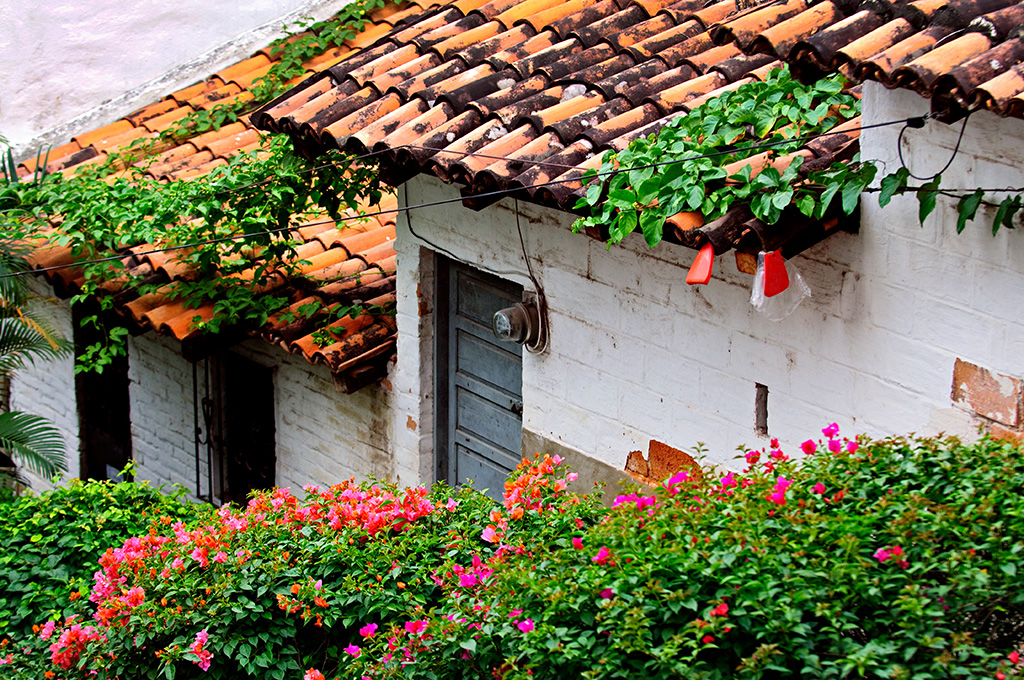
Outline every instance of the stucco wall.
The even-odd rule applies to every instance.
[[[923,230],[918,226],[914,199],[899,199],[882,211],[872,195],[865,199],[861,234],[837,234],[793,260],[814,294],[780,323],[764,319],[748,302],[753,277],[737,272],[732,255],[719,258],[709,286],[688,286],[684,281],[695,252],[665,243],[650,251],[637,235],[610,249],[570,230],[570,216],[520,203],[527,248],[550,302],[551,349],[545,355],[524,357],[524,429],[621,468],[630,450],[647,450],[651,438],[690,450],[703,441],[713,462],[733,466],[736,446],[766,444],[754,431],[755,383],[768,386],[768,432],[790,448],[835,420],[846,433],[865,432],[874,435],[945,430],[971,436],[976,420],[950,400],[953,366],[958,357],[1009,375],[1023,375],[1021,285],[1024,280],[1024,241],[1013,231],[993,238],[986,226],[974,226],[958,237],[951,205],[943,202]],[[431,248],[440,247],[469,262],[495,269],[525,272],[510,198],[477,213],[456,204],[412,211],[414,238],[405,219],[399,219],[399,275],[406,289],[399,299],[399,361],[396,373],[396,466],[407,475],[430,476],[431,348],[415,335],[431,312],[429,283],[421,269]],[[980,114],[971,119],[959,157],[947,175],[947,187],[1022,186],[1024,171],[1012,160],[1024,154],[1024,124]],[[910,136],[914,148],[907,157],[919,174],[942,166],[960,130],[934,123]],[[921,114],[929,107],[915,95],[865,89],[865,123]],[[421,176],[408,184],[402,198],[408,206],[458,195],[458,189]],[[897,127],[864,134],[865,157],[893,161]],[[505,276],[531,288],[525,275]],[[428,398],[422,403],[406,397],[418,392]]]
[[[349,0],[261,0],[218,2],[183,0],[172,3],[135,2],[123,0],[66,0],[55,2],[12,0],[0,4],[0,70],[5,84],[0,92],[0,130],[22,156],[39,143],[64,143],[74,134],[97,127],[252,54],[280,34],[282,26],[306,15],[325,19]]]

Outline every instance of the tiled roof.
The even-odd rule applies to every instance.
[[[804,80],[838,69],[855,80],[874,79],[890,87],[912,88],[931,99],[935,112],[952,119],[969,107],[983,107],[1000,115],[1024,118],[1024,3],[990,0],[891,2],[885,0],[779,1],[756,4],[730,0],[709,4],[701,0],[458,0],[404,18],[390,32],[252,114],[258,128],[291,133],[309,154],[332,148],[379,154],[385,178],[397,184],[422,171],[465,186],[464,198],[474,208],[498,199],[473,195],[510,189],[522,198],[570,211],[582,193],[581,174],[598,166],[605,149],[619,150],[714,96],[764,75],[784,60]],[[673,220],[665,236],[692,246],[714,241],[717,251],[740,246],[770,247],[830,226],[803,224],[770,229],[739,212],[705,227],[700,216],[682,214]],[[819,139],[798,152],[818,168],[849,157],[855,149],[859,119],[846,122],[848,134]],[[764,157],[760,162],[786,167],[789,160]]]
[[[288,313],[317,300],[329,309],[344,308],[358,301],[370,307],[393,302],[395,294],[394,212],[338,225],[322,218],[296,227],[292,234],[302,242],[294,259],[306,261],[299,276],[280,277],[269,287],[275,295],[286,295],[293,304],[277,313],[264,328],[207,335],[193,328],[193,317],[211,318],[212,303],[192,310],[161,292],[140,296],[111,286],[118,312],[140,329],[152,329],[179,339],[186,357],[199,357],[224,344],[256,334],[313,363],[327,365],[342,388],[350,392],[381,377],[394,354],[396,329],[393,316],[366,314],[331,322],[325,311],[306,320],[292,320]],[[266,72],[274,59],[267,48],[244,60],[99,129],[76,136],[70,143],[50,149],[47,171],[71,174],[83,166],[99,163],[138,138],[153,138],[189,113],[232,100],[249,98],[252,82]],[[260,149],[260,135],[245,116],[240,121],[171,146],[163,145],[158,154],[139,161],[150,163],[146,173],[158,180],[193,179],[224,165],[233,154]],[[308,77],[337,64],[375,42],[410,16],[418,16],[431,6],[430,0],[388,6],[371,13],[365,30],[349,42],[305,63]],[[176,260],[173,252],[146,253],[155,248],[147,243],[126,250],[123,262],[130,272],[147,277],[150,283],[167,283],[189,275],[187,268]],[[70,266],[45,273],[61,295],[75,294],[85,282],[82,268]],[[37,269],[74,263],[68,248],[49,246],[36,250],[30,258]],[[312,335],[330,323],[336,343],[320,348]],[[381,205],[360,207],[367,213],[397,208],[394,197],[385,198]],[[22,163],[18,171],[28,173],[34,170],[35,158]]]

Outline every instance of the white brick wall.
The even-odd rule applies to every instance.
[[[77,476],[79,472],[79,426],[74,384],[73,359],[70,355],[57,360],[37,362],[18,371],[11,378],[11,410],[27,412],[48,418],[64,436],[69,476]],[[30,288],[40,296],[40,303],[51,320],[55,330],[69,339],[72,335],[71,312],[66,302],[55,299],[51,288],[43,281],[32,277],[29,281]],[[50,487],[48,480],[37,479],[34,475],[26,474],[35,490],[42,490]]]
[[[387,441],[390,428],[389,394],[384,387],[369,387],[349,396],[337,391],[327,368],[311,365],[259,340],[252,340],[232,350],[249,359],[274,369],[276,448],[277,459],[276,482],[300,494],[303,484],[330,485],[352,477],[393,477]],[[130,350],[131,411],[134,456],[139,466],[139,478],[158,483],[179,483],[195,493],[195,451],[191,364],[181,357],[177,341],[150,333],[131,340]],[[207,494],[206,447],[201,446],[200,464],[203,494]],[[205,381],[200,362],[198,395],[203,398]]]
[[[684,284],[695,252],[665,243],[651,250],[635,235],[612,249],[570,231],[571,216],[519,203],[527,246],[550,303],[551,348],[547,354],[524,356],[524,428],[621,468],[629,450],[646,450],[650,438],[684,449],[705,442],[715,462],[730,465],[737,446],[764,444],[754,433],[755,382],[769,387],[769,429],[791,449],[829,422],[838,421],[846,433],[867,432],[873,435],[944,430],[970,436],[975,426],[968,415],[950,406],[953,361],[958,357],[1009,375],[1021,375],[1024,344],[1024,239],[1014,231],[992,237],[987,225],[975,224],[958,237],[952,203],[943,202],[923,230],[917,223],[915,199],[897,199],[883,211],[872,196],[865,197],[860,235],[837,234],[793,260],[814,293],[788,319],[772,323],[748,304],[752,278],[737,271],[731,254],[718,259],[711,283],[703,288]],[[412,212],[413,228],[425,241],[413,238],[404,219],[399,219],[399,358],[395,376],[395,456],[398,467],[429,480],[432,407],[432,348],[416,332],[431,328],[428,315],[431,290],[421,275],[427,248],[443,247],[462,259],[488,268],[523,272],[523,276],[505,276],[529,288],[516,231],[513,200],[508,199],[477,213],[456,203]],[[980,113],[971,118],[960,154],[944,181],[947,187],[1024,186],[1024,123]],[[911,131],[909,161],[918,174],[937,171],[954,146],[960,128],[931,123],[925,130]],[[865,91],[865,123],[890,120],[927,111],[927,103],[910,93],[888,92],[869,84]],[[420,176],[408,183],[402,200],[409,205],[458,196],[458,189]],[[897,127],[865,132],[863,157],[884,159],[893,170]],[[408,416],[420,424],[416,432],[403,429]]]

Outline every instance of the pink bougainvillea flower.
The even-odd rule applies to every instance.
[[[52,635],[56,627],[56,622],[51,620],[46,622],[43,626],[39,633],[39,637],[44,640],[48,640]]]
[[[529,632],[533,631],[535,627],[532,619],[527,618],[517,624],[517,627],[523,632]]]
[[[829,438],[833,438],[837,435],[839,431],[839,427],[837,423],[834,422],[823,428],[822,433],[825,436]]]
[[[826,487],[820,482],[817,482],[812,489],[813,493],[819,494],[823,495],[826,491]]]
[[[572,537],[572,544],[575,550],[583,550],[583,543],[582,538],[578,537]]]
[[[126,601],[129,606],[134,607],[138,607],[144,602],[145,598],[144,588],[136,586],[127,591],[126,596]]]
[[[857,452],[859,446],[859,442],[855,441],[848,441],[846,447],[848,452],[852,454]]]
[[[445,509],[449,511],[454,511],[460,503],[453,498],[449,497],[445,505]]]
[[[746,463],[751,466],[757,463],[760,459],[761,453],[757,451],[750,451],[745,454]]]
[[[602,546],[594,557],[592,557],[592,561],[598,564],[603,565],[608,564],[611,554],[610,550],[606,546]]]
[[[424,631],[428,627],[428,622],[425,620],[420,620],[418,621],[409,621],[404,624],[404,629],[409,633],[413,635],[417,635]]]
[[[599,594],[602,599],[611,599],[614,595],[614,590],[609,587],[602,590]]]
[[[359,658],[361,654],[361,648],[353,644],[351,644],[345,647],[343,651],[355,658]]]
[[[835,454],[839,453],[842,449],[842,442],[837,439],[830,439],[827,445],[830,453]]]
[[[770,501],[778,505],[783,505],[786,503],[785,494],[787,489],[791,484],[792,482],[783,476],[779,476],[777,479],[772,492],[768,497]]]
[[[378,624],[374,623],[369,623],[360,628],[359,633],[363,638],[372,638],[375,634],[378,628]]]
[[[223,551],[218,551],[213,558],[213,561],[217,563],[225,563],[228,558],[227,554]]]
[[[807,440],[800,445],[800,447],[804,454],[808,455],[812,455],[816,452],[817,448],[815,442],[811,440]]]
[[[312,668],[307,670],[303,677],[303,680],[325,680],[323,673],[318,670]]]
[[[479,582],[477,575],[473,573],[463,574],[459,576],[459,583],[460,587],[467,588],[477,585]]]
[[[499,540],[499,536],[495,529],[494,525],[488,525],[483,531],[481,535],[482,539],[490,543],[494,543]]]

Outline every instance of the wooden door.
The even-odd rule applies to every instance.
[[[492,334],[491,321],[494,312],[522,301],[522,287],[463,265],[443,260],[438,268],[437,349],[437,475],[455,486],[472,480],[472,485],[500,500],[507,475],[521,460],[522,412],[522,346],[501,342]]]

